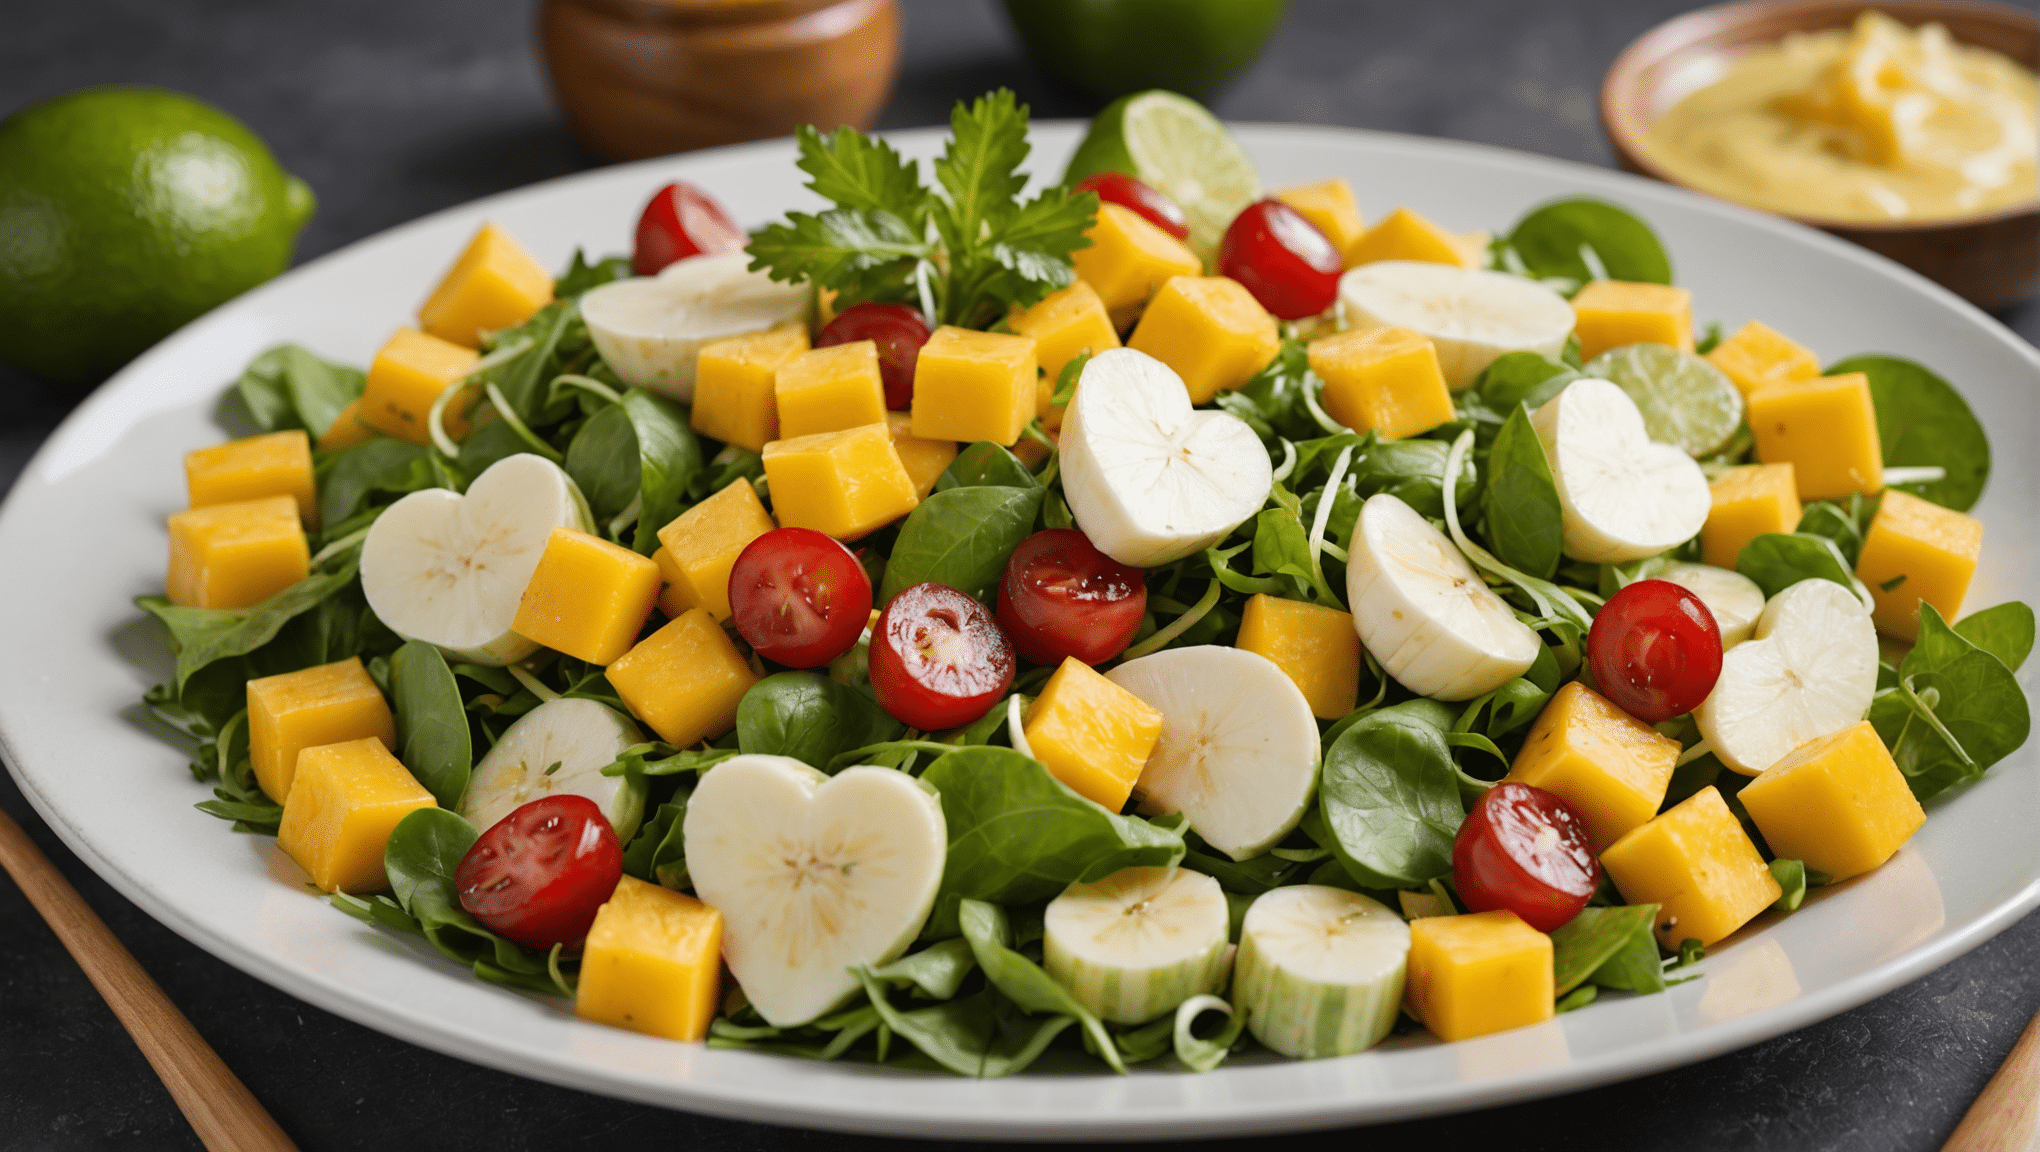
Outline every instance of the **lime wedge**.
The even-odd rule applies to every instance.
[[[1199,103],[1175,93],[1157,89],[1125,96],[1109,105],[1093,120],[1064,177],[1067,184],[1104,170],[1128,174],[1160,190],[1185,210],[1191,232],[1190,246],[1209,266],[1225,230],[1240,211],[1260,197],[1263,188],[1252,160],[1219,120]]]
[[[1744,398],[1727,376],[1707,360],[1663,344],[1637,343],[1612,349],[1583,367],[1584,376],[1606,379],[1618,385],[1639,407],[1650,439],[1678,446],[1697,459],[1715,453],[1734,436],[1744,420]]]

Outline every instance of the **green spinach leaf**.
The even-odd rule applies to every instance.
[[[623,870],[628,875],[676,890],[684,890],[691,886],[685,857],[683,828],[686,806],[692,789],[682,789],[670,800],[661,804],[643,824],[624,851]]]
[[[456,809],[467,785],[473,762],[473,749],[465,709],[456,679],[439,648],[425,641],[410,640],[397,650],[390,662],[399,759],[444,808]]]
[[[322,458],[316,468],[321,522],[329,526],[339,524],[367,508],[371,497],[376,493],[403,494],[438,486],[436,476],[427,459],[428,449],[398,439],[380,437]]]
[[[860,966],[852,969],[887,1027],[938,1066],[961,1075],[989,1079],[1011,1075],[1027,1068],[1075,1019],[1066,1015],[1030,1016],[995,988],[904,1013],[889,1003],[884,987],[869,968]]]
[[[1040,488],[1040,483],[1022,462],[1007,449],[989,441],[979,441],[964,448],[936,481],[934,491],[942,492],[961,487],[997,486],[1024,489]]]
[[[1920,604],[1920,637],[1898,668],[1899,686],[1883,690],[1872,701],[1869,717],[1916,795],[1923,802],[1956,784],[1981,777],[1988,768],[2024,743],[2030,732],[2030,708],[2015,675],[2003,660],[1951,629],[1931,603]]]
[[[657,531],[681,513],[688,486],[704,465],[699,444],[685,413],[674,401],[643,389],[631,388],[624,393],[620,405],[635,432],[640,473],[639,494],[642,501],[632,548],[642,554],[651,555],[658,546]]]
[[[268,644],[287,623],[355,582],[359,555],[356,549],[335,570],[317,571],[257,605],[246,609],[219,609],[176,607],[163,596],[137,597],[136,605],[162,621],[170,632],[177,659],[174,690],[180,694],[194,673],[219,660],[248,654]]]
[[[911,512],[901,527],[885,571],[879,599],[884,603],[906,588],[929,580],[949,585],[983,601],[991,595],[1013,550],[1030,534],[1044,494],[1040,487],[978,486],[934,493]]]
[[[997,905],[973,899],[963,899],[958,912],[962,935],[989,981],[1024,1011],[1073,1017],[1081,1024],[1098,1054],[1115,1071],[1123,1075],[1127,1072],[1112,1038],[1101,1020],[1044,970],[1008,945],[1013,937],[1004,910]]]
[[[1736,571],[1754,581],[1768,598],[1803,580],[1827,579],[1863,596],[1860,583],[1833,540],[1820,535],[1775,533],[1757,536],[1744,546],[1737,560]]]
[[[1519,402],[1494,440],[1490,450],[1485,498],[1485,521],[1490,545],[1501,562],[1548,581],[1556,574],[1563,545],[1563,517],[1554,477],[1539,437],[1530,422],[1529,407]]]
[[[1555,995],[1563,996],[1592,977],[1636,938],[1640,937],[1649,948],[1654,967],[1657,949],[1651,932],[1658,905],[1647,904],[1630,906],[1588,906],[1572,920],[1552,931]]]
[[[2014,673],[2020,670],[2032,650],[2035,640],[2035,615],[2033,609],[2024,603],[2013,601],[1967,615],[1953,625],[1954,632],[1972,644],[1997,657]]]
[[[385,846],[385,866],[396,901],[378,897],[375,902],[352,901],[362,907],[342,907],[372,922],[423,936],[446,957],[472,967],[485,980],[541,991],[559,991],[548,973],[546,956],[529,951],[484,927],[461,907],[453,877],[460,861],[480,833],[460,815],[440,807],[414,810],[396,825]]]
[[[1567,279],[1582,284],[1597,278],[1664,284],[1673,283],[1671,262],[1650,227],[1628,212],[1609,203],[1588,199],[1571,199],[1543,205],[1525,216],[1511,231],[1507,242],[1531,277]],[[1582,250],[1590,250],[1599,267],[1591,268]]]
[[[606,406],[587,419],[569,443],[563,467],[583,493],[598,523],[605,523],[619,514],[640,494],[643,471],[639,458],[637,437],[630,415],[621,404]]]
[[[1988,436],[1962,396],[1942,378],[1917,363],[1897,357],[1869,355],[1849,358],[1826,368],[1827,375],[1861,372],[1868,376],[1885,467],[1937,466],[1946,470],[1943,480],[1903,487],[1931,501],[1959,511],[1968,511],[1980,497],[1989,475],[1991,459]]]
[[[326,433],[341,411],[361,395],[366,377],[362,371],[323,360],[300,345],[286,344],[268,349],[250,362],[237,384],[238,393],[261,431],[272,432],[294,428],[304,428],[314,440]]]
[[[1322,818],[1340,862],[1357,882],[1367,887],[1396,888],[1418,887],[1450,872],[1453,840],[1464,816],[1456,770],[1445,735],[1455,719],[1449,709],[1430,700],[1420,699],[1371,712],[1346,729],[1326,753],[1320,784]]]
[[[868,694],[811,671],[789,671],[772,674],[751,687],[742,698],[737,709],[736,726],[741,752],[791,756],[819,769],[827,769],[835,757],[848,751],[898,738],[904,727],[882,709]]]

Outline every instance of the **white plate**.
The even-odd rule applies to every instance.
[[[1356,1057],[1305,1063],[1242,1061],[1212,1074],[1051,1072],[989,1082],[804,1061],[665,1042],[573,1020],[563,1000],[514,994],[327,906],[267,838],[235,835],[191,805],[207,796],[137,702],[170,668],[162,635],[128,601],[162,588],[166,515],[183,507],[180,454],[223,438],[213,414],[223,389],[258,350],[291,339],[345,362],[366,363],[484,218],[498,220],[554,268],[579,244],[594,254],[625,250],[639,206],[657,183],[681,177],[709,189],[751,226],[816,200],[800,187],[789,142],[780,141],[600,170],[449,209],[313,262],[211,313],[146,354],[79,407],[29,465],[0,514],[0,747],[23,790],[70,847],[121,892],[191,941],[261,979],[331,1011],[421,1045],[516,1073],[625,1098],[749,1120],[926,1137],[1144,1139],[1298,1129],[1415,1116],[1567,1091],[1707,1058],[1827,1017],[1910,980],[1978,944],[2040,902],[2040,773],[2030,744],[1965,793],[1936,803],[1922,833],[1879,872],[1816,895],[1798,915],[1774,923],[1768,915],[1705,961],[1706,977],[1657,996],[1609,999],[1539,1026],[1453,1045],[1408,1036]],[[2034,529],[2040,510],[2031,446],[2040,438],[2040,355],[1986,317],[1915,275],[1821,234],[1621,174],[1478,146],[1342,130],[1247,126],[1239,131],[1272,188],[1344,175],[1374,215],[1407,203],[1456,230],[1505,227],[1542,200],[1590,193],[1631,207],[1659,230],[1702,317],[1734,326],[1756,316],[1832,359],[1877,350],[1918,358],[1957,384],[1991,430],[1998,457],[1980,512],[1990,531],[1971,605],[2040,600]],[[1072,126],[1038,128],[1034,170],[1056,173],[1077,140]],[[918,131],[893,137],[910,155],[933,156],[940,136]]]

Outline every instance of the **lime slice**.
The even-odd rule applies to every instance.
[[[1066,171],[1066,184],[1104,170],[1129,174],[1163,192],[1185,210],[1191,232],[1190,246],[1209,266],[1222,236],[1238,212],[1259,198],[1263,188],[1252,160],[1219,120],[1197,102],[1178,94],[1158,89],[1123,97],[1109,105],[1095,118]]]
[[[1639,407],[1647,431],[1652,440],[1676,445],[1697,459],[1719,451],[1736,433],[1744,418],[1743,396],[1725,374],[1704,358],[1658,343],[1638,343],[1612,349],[1583,367],[1584,376],[1606,379],[1620,386]]]

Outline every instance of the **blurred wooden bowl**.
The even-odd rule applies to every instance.
[[[1671,183],[1679,182],[1653,162],[1645,147],[1646,128],[1682,98],[1721,77],[1727,63],[1750,50],[1776,42],[1789,33],[1848,27],[1864,11],[1876,10],[1910,26],[1940,22],[1958,42],[1993,49],[2030,68],[2040,67],[2040,14],[1982,0],[1897,0],[1867,4],[1854,0],[1757,0],[1695,11],[1663,23],[1632,42],[1609,69],[1602,86],[1601,107],[1605,127],[1625,168]],[[1791,217],[1852,241],[1910,267],[1983,308],[2001,308],[2029,296],[2040,282],[2040,201],[1978,215],[1916,222],[1866,223],[1796,215]]]
[[[608,160],[626,160],[789,134],[800,125],[868,127],[877,115],[893,82],[899,51],[899,17],[895,0],[544,0],[539,15],[540,42],[554,95],[573,128],[590,149]]]

